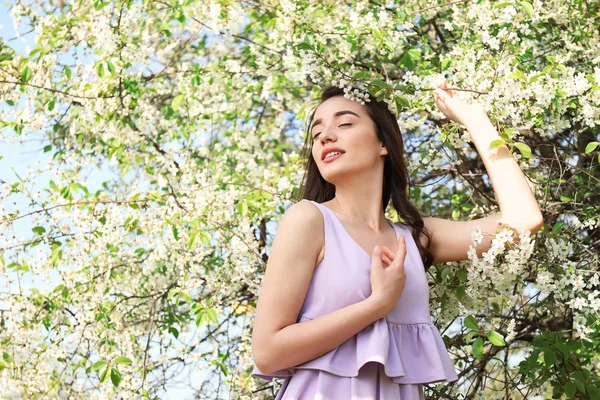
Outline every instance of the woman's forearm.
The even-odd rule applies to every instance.
[[[502,216],[502,220],[515,228],[528,229],[537,228],[543,223],[540,209],[535,197],[530,188],[524,175],[515,159],[509,153],[509,149],[504,145],[494,150],[488,150],[492,140],[501,139],[488,117],[479,116],[468,119],[466,126],[479,153],[492,183],[494,191]]]
[[[289,368],[316,358],[328,352],[337,347],[369,325],[383,317],[382,306],[373,296],[364,300],[319,317],[309,321],[292,324],[275,333],[269,342],[269,347],[264,353],[266,358],[258,368],[264,373],[268,374],[281,369]]]

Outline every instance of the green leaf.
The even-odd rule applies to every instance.
[[[586,383],[589,378],[588,379],[588,375],[586,375],[586,373],[589,374],[589,371],[585,371],[581,370],[580,371],[576,371],[572,376],[573,378],[582,383]]]
[[[216,311],[212,308],[205,308],[209,320],[215,323],[218,323],[218,317]]]
[[[475,331],[479,330],[479,326],[474,316],[470,315],[464,319],[464,324],[468,329],[475,330]]]
[[[590,153],[596,149],[600,144],[600,142],[598,142],[594,141],[587,144],[585,150],[585,154]]]
[[[585,387],[584,383],[581,382],[577,380],[576,380],[572,382],[580,392],[585,394]]]
[[[502,335],[495,331],[489,331],[485,334],[492,344],[499,347],[507,345],[506,344]]]
[[[306,42],[302,42],[296,45],[296,47],[297,50],[309,50],[314,51],[314,49],[312,45],[310,43]]]
[[[104,361],[98,361],[91,366],[91,371],[98,371],[108,364]]]
[[[465,336],[465,341],[466,343],[470,343],[473,339],[475,337],[479,335],[477,331],[469,331]]]
[[[516,146],[519,150],[521,154],[524,158],[531,158],[532,153],[531,150],[531,149],[527,144],[519,142],[514,142],[514,146]]]
[[[586,388],[587,392],[590,396],[590,398],[595,399],[600,398],[600,388],[590,385],[586,385]]]
[[[31,75],[32,75],[30,68],[27,66],[22,70],[21,75],[21,80],[26,83],[31,79]]]
[[[104,68],[103,63],[99,62],[97,66],[97,73],[100,78],[103,78],[104,76]]]
[[[556,222],[552,229],[552,233],[555,234],[559,232],[562,228],[565,225],[561,222]]]
[[[546,348],[545,350],[544,348],[544,361],[546,365],[548,367],[552,365],[556,362],[557,358],[557,356],[555,352],[551,349],[550,348]]]
[[[186,302],[190,304],[193,303],[193,299],[191,295],[187,292],[181,292],[180,295],[184,300]]]
[[[450,272],[450,267],[446,266],[442,269],[442,270],[440,274],[442,281],[446,280],[451,271]]]
[[[118,356],[113,360],[113,364],[120,364],[131,365],[132,363],[132,362],[129,358],[122,356]]]
[[[41,226],[37,226],[37,227],[32,228],[32,231],[37,234],[40,235],[46,232],[46,230],[45,228]]]
[[[499,134],[499,136],[506,142],[511,142],[511,139],[509,135],[510,131],[508,129]]]
[[[534,14],[534,12],[532,4],[526,1],[521,1],[520,4],[524,10],[529,16],[529,17],[533,18]]]
[[[574,384],[571,382],[567,382],[564,387],[565,393],[566,394],[568,398],[574,398],[576,392],[576,388]]]
[[[547,343],[543,336],[537,336],[533,338],[532,342],[533,346],[538,347],[546,347],[547,345]]]
[[[476,359],[480,360],[483,353],[483,339],[479,336],[475,341],[472,346],[472,351],[473,355]]]
[[[353,76],[354,79],[357,80],[361,81],[371,76],[372,75],[368,72],[364,71],[357,71]]]
[[[508,76],[508,78],[513,79],[522,79],[525,77],[523,72],[519,70],[517,70]]]
[[[32,49],[29,54],[29,58],[31,59],[37,54],[42,52],[42,49],[38,47],[37,47],[33,49]]]
[[[109,71],[111,74],[112,75],[116,74],[115,73],[115,68],[111,61],[107,61],[107,67]]]
[[[370,82],[370,84],[378,87],[382,89],[387,89],[389,86],[385,81],[376,79]]]
[[[453,220],[458,220],[460,217],[460,209],[454,209],[452,212],[452,216]]]
[[[201,243],[202,243],[207,246],[209,246],[211,237],[209,233],[206,231],[200,231],[200,237]]]
[[[381,32],[378,28],[374,28],[373,31],[373,33],[376,39],[380,41],[383,41],[383,36]]]
[[[53,98],[48,104],[48,110],[51,111],[54,109],[56,100]]]
[[[242,200],[237,206],[237,213],[243,216],[247,216],[246,215],[248,211],[248,203],[244,200]]]
[[[205,322],[206,318],[206,314],[205,312],[201,312],[197,314],[196,321],[195,320],[196,326],[200,326]]]
[[[403,66],[404,66],[409,69],[409,70],[413,68],[415,64],[414,64],[413,60],[407,51],[403,56],[400,61],[400,65]]]
[[[198,231],[195,230],[191,232],[189,237],[188,240],[187,247],[190,249],[194,247],[198,235]]]
[[[541,78],[544,74],[541,73],[539,74],[534,75],[529,78],[529,83],[535,82]]]
[[[421,50],[418,48],[413,48],[407,51],[412,60],[417,60],[415,61],[421,60]]]
[[[398,111],[400,111],[411,106],[409,102],[405,97],[399,96],[395,96],[395,100]]]
[[[466,296],[466,291],[464,287],[460,286],[456,288],[455,291],[456,296],[459,301]]]
[[[184,94],[180,94],[176,96],[175,96],[172,101],[171,106],[174,109],[172,110],[177,110],[183,103],[185,99],[185,95]]]
[[[168,328],[168,331],[177,339],[179,335],[179,331],[174,327],[173,328],[172,326]]]
[[[394,103],[397,113],[400,113],[405,108],[402,104],[398,99],[398,97],[395,97],[394,99]]]
[[[502,139],[497,139],[495,140],[494,140],[490,143],[489,150],[492,150],[501,146],[505,144],[506,142]]]
[[[104,369],[99,378],[100,379],[100,383],[104,383],[106,380],[108,376],[109,367],[108,369],[108,367]]]
[[[111,368],[111,375],[110,373],[111,380],[114,386],[117,387],[118,387],[122,379],[120,372],[115,368]]]
[[[64,72],[67,79],[70,79],[72,75],[72,73],[69,67],[67,66],[64,67]]]

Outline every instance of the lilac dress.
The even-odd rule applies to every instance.
[[[319,357],[301,364],[265,375],[255,366],[251,375],[270,381],[274,378],[286,378],[275,400],[336,400],[340,399],[359,400],[424,400],[422,384],[444,381],[453,381],[458,379],[452,362],[439,332],[432,323],[429,308],[429,289],[422,261],[409,228],[402,224],[387,222],[395,229],[397,239],[402,233],[406,239],[407,252],[405,260],[406,282],[403,292],[390,312],[384,317],[366,327],[344,343]],[[352,238],[334,212],[327,207],[311,200],[303,199],[317,206],[324,218],[325,251],[324,258],[315,269],[305,300],[296,321],[302,323],[366,299],[371,294],[370,275],[371,257]]]

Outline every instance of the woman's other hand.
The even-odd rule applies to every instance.
[[[385,247],[383,251],[378,245],[374,248],[371,259],[371,268],[370,277],[372,290],[371,295],[379,305],[382,315],[386,315],[394,306],[404,289],[406,279],[406,275],[404,267],[404,262],[406,255],[406,247],[405,238],[402,234],[398,239],[397,244],[398,249],[395,253]],[[388,266],[382,265],[384,261]]]
[[[456,95],[456,91],[448,87],[446,82],[436,87],[434,91],[434,97],[435,103],[442,113],[448,118],[453,121],[466,126],[466,122],[473,117],[479,117],[483,116],[487,117],[487,113],[483,106],[479,103],[467,103],[460,99]]]

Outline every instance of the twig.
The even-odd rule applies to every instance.
[[[489,94],[489,92],[482,92],[470,89],[461,89],[453,87],[451,88],[445,88],[439,87],[439,90],[440,89],[445,90],[449,90],[462,91],[471,92],[479,94]],[[421,90],[426,91],[432,91],[438,88],[427,88],[423,89],[419,89]]]
[[[87,99],[113,98],[115,97],[114,95],[110,96],[101,96],[93,97],[77,95],[62,91],[57,89],[49,88],[37,85],[27,83],[23,82],[16,82],[0,80],[0,84],[11,84],[23,86],[28,86],[40,89],[49,91],[55,93],[59,93],[71,97]]]
[[[450,5],[458,3],[468,2],[472,0],[455,0],[457,1],[453,1],[446,3],[437,5],[417,10],[411,13],[407,13],[407,15],[414,15],[423,11],[426,11],[432,9],[439,8]]]

